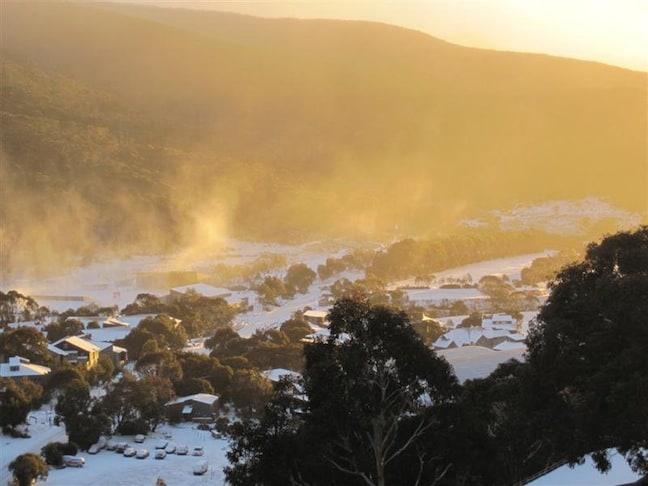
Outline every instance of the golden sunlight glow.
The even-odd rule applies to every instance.
[[[188,0],[134,0],[138,2],[163,6],[221,10],[266,17],[329,18],[376,21],[412,28],[460,45],[493,49],[540,53],[596,61],[637,70],[648,71],[648,3],[644,0],[421,0],[417,1],[379,0],[312,1],[308,0],[285,1],[265,0],[256,1]]]

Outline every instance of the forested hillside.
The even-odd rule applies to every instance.
[[[204,245],[219,234],[284,240],[327,235],[378,235],[394,230],[411,235],[435,233],[475,210],[502,207],[515,203],[598,196],[631,211],[645,210],[646,178],[646,74],[576,60],[462,48],[411,30],[367,22],[270,20],[221,13],[47,2],[5,2],[2,6],[2,221],[3,270],[23,267],[27,261],[60,262],[64,257],[89,255],[102,249],[153,251],[199,241]]]

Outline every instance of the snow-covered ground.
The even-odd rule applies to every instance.
[[[40,453],[41,448],[49,442],[67,442],[67,437],[64,426],[59,426],[53,425],[51,421],[55,414],[46,406],[47,410],[31,411],[28,417],[28,429],[31,437],[27,438],[12,438],[0,433],[0,485],[6,485],[11,478],[11,474],[8,469],[8,465],[19,455],[29,452]]]
[[[523,355],[526,350],[523,346],[510,350],[497,351],[480,346],[465,346],[463,347],[437,351],[437,354],[444,357],[452,366],[456,375],[460,382],[470,379],[484,378],[497,368],[498,365],[512,359],[523,360]]]
[[[643,217],[639,214],[626,211],[596,197],[588,197],[578,200],[562,200],[548,201],[541,204],[527,205],[520,204],[508,209],[491,211],[486,214],[476,218],[463,220],[461,224],[468,227],[481,227],[494,226],[504,230],[517,230],[534,229],[559,234],[581,234],[604,222],[608,226],[607,230],[611,232],[612,223],[620,229],[639,225]]]
[[[600,486],[620,485],[630,483],[636,481],[642,477],[638,474],[633,472],[623,457],[615,451],[611,449],[610,453],[611,469],[606,473],[600,473],[596,468],[592,459],[588,455],[583,464],[572,467],[565,465],[536,480],[532,481],[528,486]]]
[[[228,242],[224,250],[188,264],[181,255],[159,257],[145,256],[123,260],[98,263],[73,270],[57,277],[11,282],[3,291],[14,289],[28,295],[82,296],[102,306],[117,305],[120,309],[132,302],[139,293],[148,292],[161,296],[167,294],[169,290],[137,288],[135,276],[137,272],[186,269],[204,271],[219,263],[230,265],[251,262],[263,253],[277,253],[285,256],[289,265],[293,263],[305,263],[314,270],[330,256],[340,256],[353,246],[346,247],[338,242],[293,246]],[[94,456],[82,453],[86,460],[85,467],[51,471],[46,485],[82,485],[109,482],[115,485],[154,484],[159,476],[170,485],[224,484],[223,468],[227,463],[225,455],[229,443],[223,439],[213,439],[208,432],[198,431],[193,424],[183,424],[176,427],[165,426],[153,435],[157,438],[166,430],[172,434],[174,442],[190,446],[201,445],[206,449],[203,457],[169,455],[163,460],[153,459],[155,439],[150,436],[141,447],[148,448],[152,455],[145,459],[128,458],[110,451],[102,451]],[[242,336],[250,336],[255,330],[278,326],[306,306],[316,309],[329,309],[319,305],[319,299],[329,285],[339,278],[345,277],[353,281],[363,276],[361,272],[346,272],[323,282],[318,279],[306,294],[297,294],[294,299],[280,302],[280,306],[265,310],[253,301],[253,311],[237,316],[235,327]],[[440,351],[453,366],[460,380],[485,377],[500,363],[512,358],[521,359],[524,348],[497,351],[475,346]],[[43,445],[54,440],[65,441],[64,428],[52,426],[47,421],[30,426],[31,439],[12,439],[2,435],[0,444],[1,474],[0,483],[5,485],[8,478],[7,464],[16,456],[27,451],[38,452]],[[469,274],[475,282],[489,274],[506,275],[512,280],[518,278],[521,269],[530,264],[533,259],[548,253],[544,252],[484,262],[446,270],[437,274],[437,282],[446,279],[460,279]],[[84,301],[42,301],[38,299],[39,303],[60,311],[84,305]],[[191,467],[199,458],[209,461],[209,472],[203,476],[193,476]],[[202,346],[197,342],[191,349],[200,353]],[[458,324],[463,316],[446,318]],[[525,313],[525,325],[532,316]]]
[[[136,449],[147,449],[150,454],[148,458],[142,459],[127,457],[113,451],[103,450],[95,455],[84,453],[77,454],[85,458],[86,464],[81,468],[70,467],[58,470],[51,470],[47,479],[43,484],[50,486],[86,485],[107,483],[116,486],[154,485],[157,479],[162,477],[169,486],[174,485],[188,486],[209,484],[214,485],[224,485],[224,476],[223,469],[227,463],[225,453],[228,448],[228,441],[224,439],[214,439],[209,432],[198,430],[195,424],[184,423],[177,426],[163,425],[155,432],[148,435],[143,444],[136,444],[131,436],[114,436],[115,440],[127,442]],[[164,432],[170,433],[171,437],[168,441],[180,445],[188,445],[189,455],[168,454],[163,460],[154,459],[156,442],[164,437]],[[193,466],[200,460],[208,460],[209,468],[205,475],[193,475]],[[202,446],[204,451],[203,456],[192,456],[191,452],[194,446]]]

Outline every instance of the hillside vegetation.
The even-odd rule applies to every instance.
[[[153,251],[188,244],[208,245],[221,235],[288,240],[331,235],[376,236],[393,231],[413,235],[441,232],[477,209],[500,208],[516,203],[597,196],[634,212],[646,209],[646,73],[575,60],[458,47],[418,32],[376,23],[316,20],[262,19],[225,13],[45,2],[4,2],[2,8],[2,209],[2,270],[24,268],[28,261],[43,265],[104,250]]]

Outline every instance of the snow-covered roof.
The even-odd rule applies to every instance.
[[[129,323],[114,317],[108,317],[103,323],[103,327],[108,326],[108,327],[112,326],[121,327],[130,327],[131,324]]]
[[[31,364],[29,360],[18,356],[9,357],[9,362],[5,363],[0,363],[0,376],[7,378],[34,376],[42,376],[50,373],[52,371],[49,367],[33,364]]]
[[[448,348],[448,341],[454,341],[457,346],[462,346],[474,344],[482,337],[489,339],[500,338],[504,338],[509,341],[515,341],[519,342],[524,341],[525,337],[518,333],[512,332],[506,329],[484,329],[480,327],[472,327],[470,328],[458,328],[452,329],[440,337],[435,341],[434,346],[440,348]]]
[[[48,346],[47,346],[49,351],[60,356],[66,356],[69,354],[68,351],[63,350],[57,347],[52,344],[48,344]]]
[[[107,342],[89,340],[90,343],[98,347],[100,351],[102,351],[107,348],[112,346],[112,344]]]
[[[125,348],[117,346],[110,342],[98,341],[89,341],[96,346],[102,351],[107,350],[105,349],[111,348],[113,352],[117,353],[126,352],[128,351]]]
[[[444,339],[443,336],[437,340],[434,344],[434,347],[438,349],[448,349],[454,347],[458,346],[457,345],[454,340]]]
[[[99,342],[110,343],[123,338],[131,332],[131,328],[119,326],[120,327],[112,327],[97,329],[91,329],[86,331],[87,338],[96,344]]]
[[[404,289],[404,291],[410,301],[440,301],[444,300],[451,301],[481,299],[486,299],[487,296],[475,288],[443,289],[436,288],[432,289]]]
[[[101,349],[99,347],[87,340],[76,336],[70,336],[59,339],[57,342],[52,343],[54,347],[58,347],[59,344],[66,342],[75,347],[87,352],[97,352]]]
[[[199,393],[192,395],[179,397],[166,403],[167,406],[177,404],[183,403],[187,401],[194,401],[210,405],[214,404],[218,400],[218,396],[210,394]]]
[[[41,329],[42,325],[42,324],[37,323],[34,321],[20,321],[16,322],[8,323],[7,327],[13,329],[14,329],[22,327],[29,327],[39,329]]]
[[[263,376],[273,382],[278,382],[281,378],[285,376],[296,377],[301,377],[300,373],[291,370],[280,368],[275,369],[267,370],[260,372]]]
[[[524,350],[526,347],[524,343],[518,341],[514,342],[510,341],[505,341],[493,347],[494,350],[499,351],[516,349],[520,349]]]
[[[511,359],[523,360],[523,348],[516,349],[497,351],[481,346],[464,346],[451,349],[446,349],[435,351],[439,355],[445,357],[447,361],[451,364],[458,379],[462,382],[468,379],[484,378],[494,371],[498,365]]]

